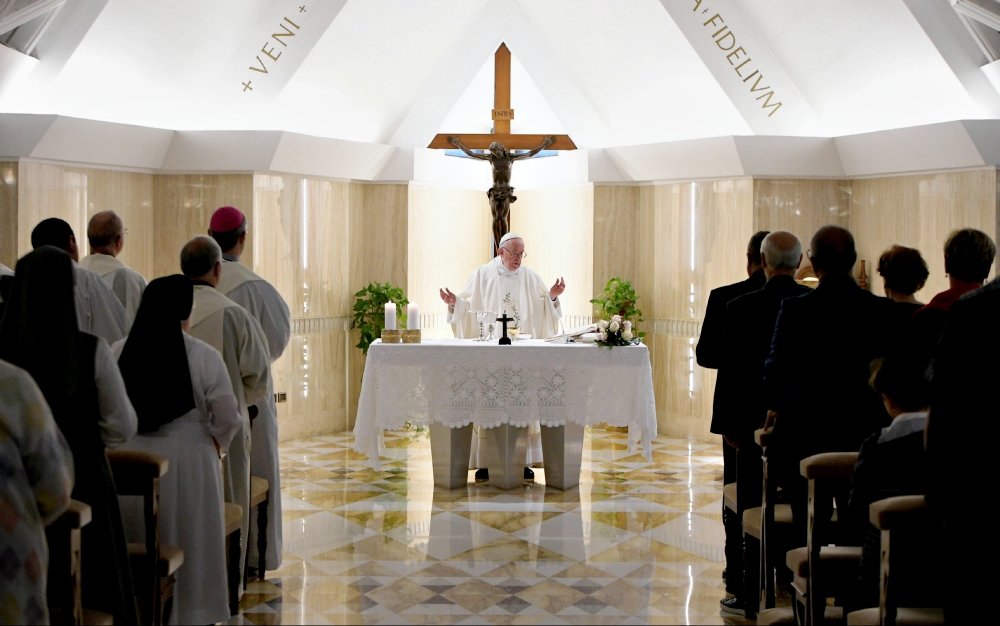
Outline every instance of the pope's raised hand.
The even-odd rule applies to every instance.
[[[444,288],[439,290],[441,299],[450,307],[455,305],[457,301],[457,296],[451,292],[448,288]]]
[[[561,276],[550,289],[549,292],[550,297],[553,301],[560,296],[566,289],[566,285],[564,280]]]

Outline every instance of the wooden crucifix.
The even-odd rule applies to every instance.
[[[510,73],[511,53],[503,42],[495,53],[495,73],[493,121],[493,134],[437,134],[428,147],[434,149],[449,149],[456,147],[472,158],[491,162],[493,172],[493,185],[487,193],[490,203],[493,221],[492,226],[492,254],[496,256],[500,239],[509,231],[510,204],[516,200],[510,182],[513,161],[532,157],[544,149],[559,150],[575,150],[576,146],[568,135],[548,135],[510,134],[510,124],[514,116],[510,98]],[[487,150],[484,152],[476,152],[472,150]]]

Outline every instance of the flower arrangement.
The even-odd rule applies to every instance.
[[[633,334],[633,323],[627,320],[623,320],[621,316],[616,314],[611,317],[610,321],[601,320],[598,324],[598,330],[600,334],[596,343],[601,346],[612,347],[632,345],[639,345],[642,341],[640,337]]]

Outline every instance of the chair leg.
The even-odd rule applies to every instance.
[[[227,552],[227,556],[229,591],[229,602],[231,615],[238,615],[240,598],[240,570],[239,566],[241,550],[241,531],[238,530],[230,534],[228,542]]]
[[[160,591],[160,605],[159,624],[169,624],[171,616],[174,586],[176,583],[176,579],[175,575],[171,575],[161,578],[162,585]]]

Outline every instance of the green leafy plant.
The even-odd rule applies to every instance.
[[[356,328],[361,330],[361,340],[357,345],[366,355],[371,344],[380,337],[384,326],[384,308],[387,303],[392,302],[396,304],[396,316],[399,321],[398,328],[406,328],[406,308],[409,303],[401,288],[392,286],[389,282],[382,284],[375,281],[355,294],[357,299],[354,305],[354,318],[351,325],[352,329]]]
[[[589,301],[596,306],[597,315],[600,320],[610,321],[615,315],[620,316],[621,320],[630,322],[634,337],[638,339],[645,337],[646,332],[638,332],[638,323],[644,321],[641,310],[635,306],[638,298],[631,282],[615,277],[608,281],[602,294]]]

